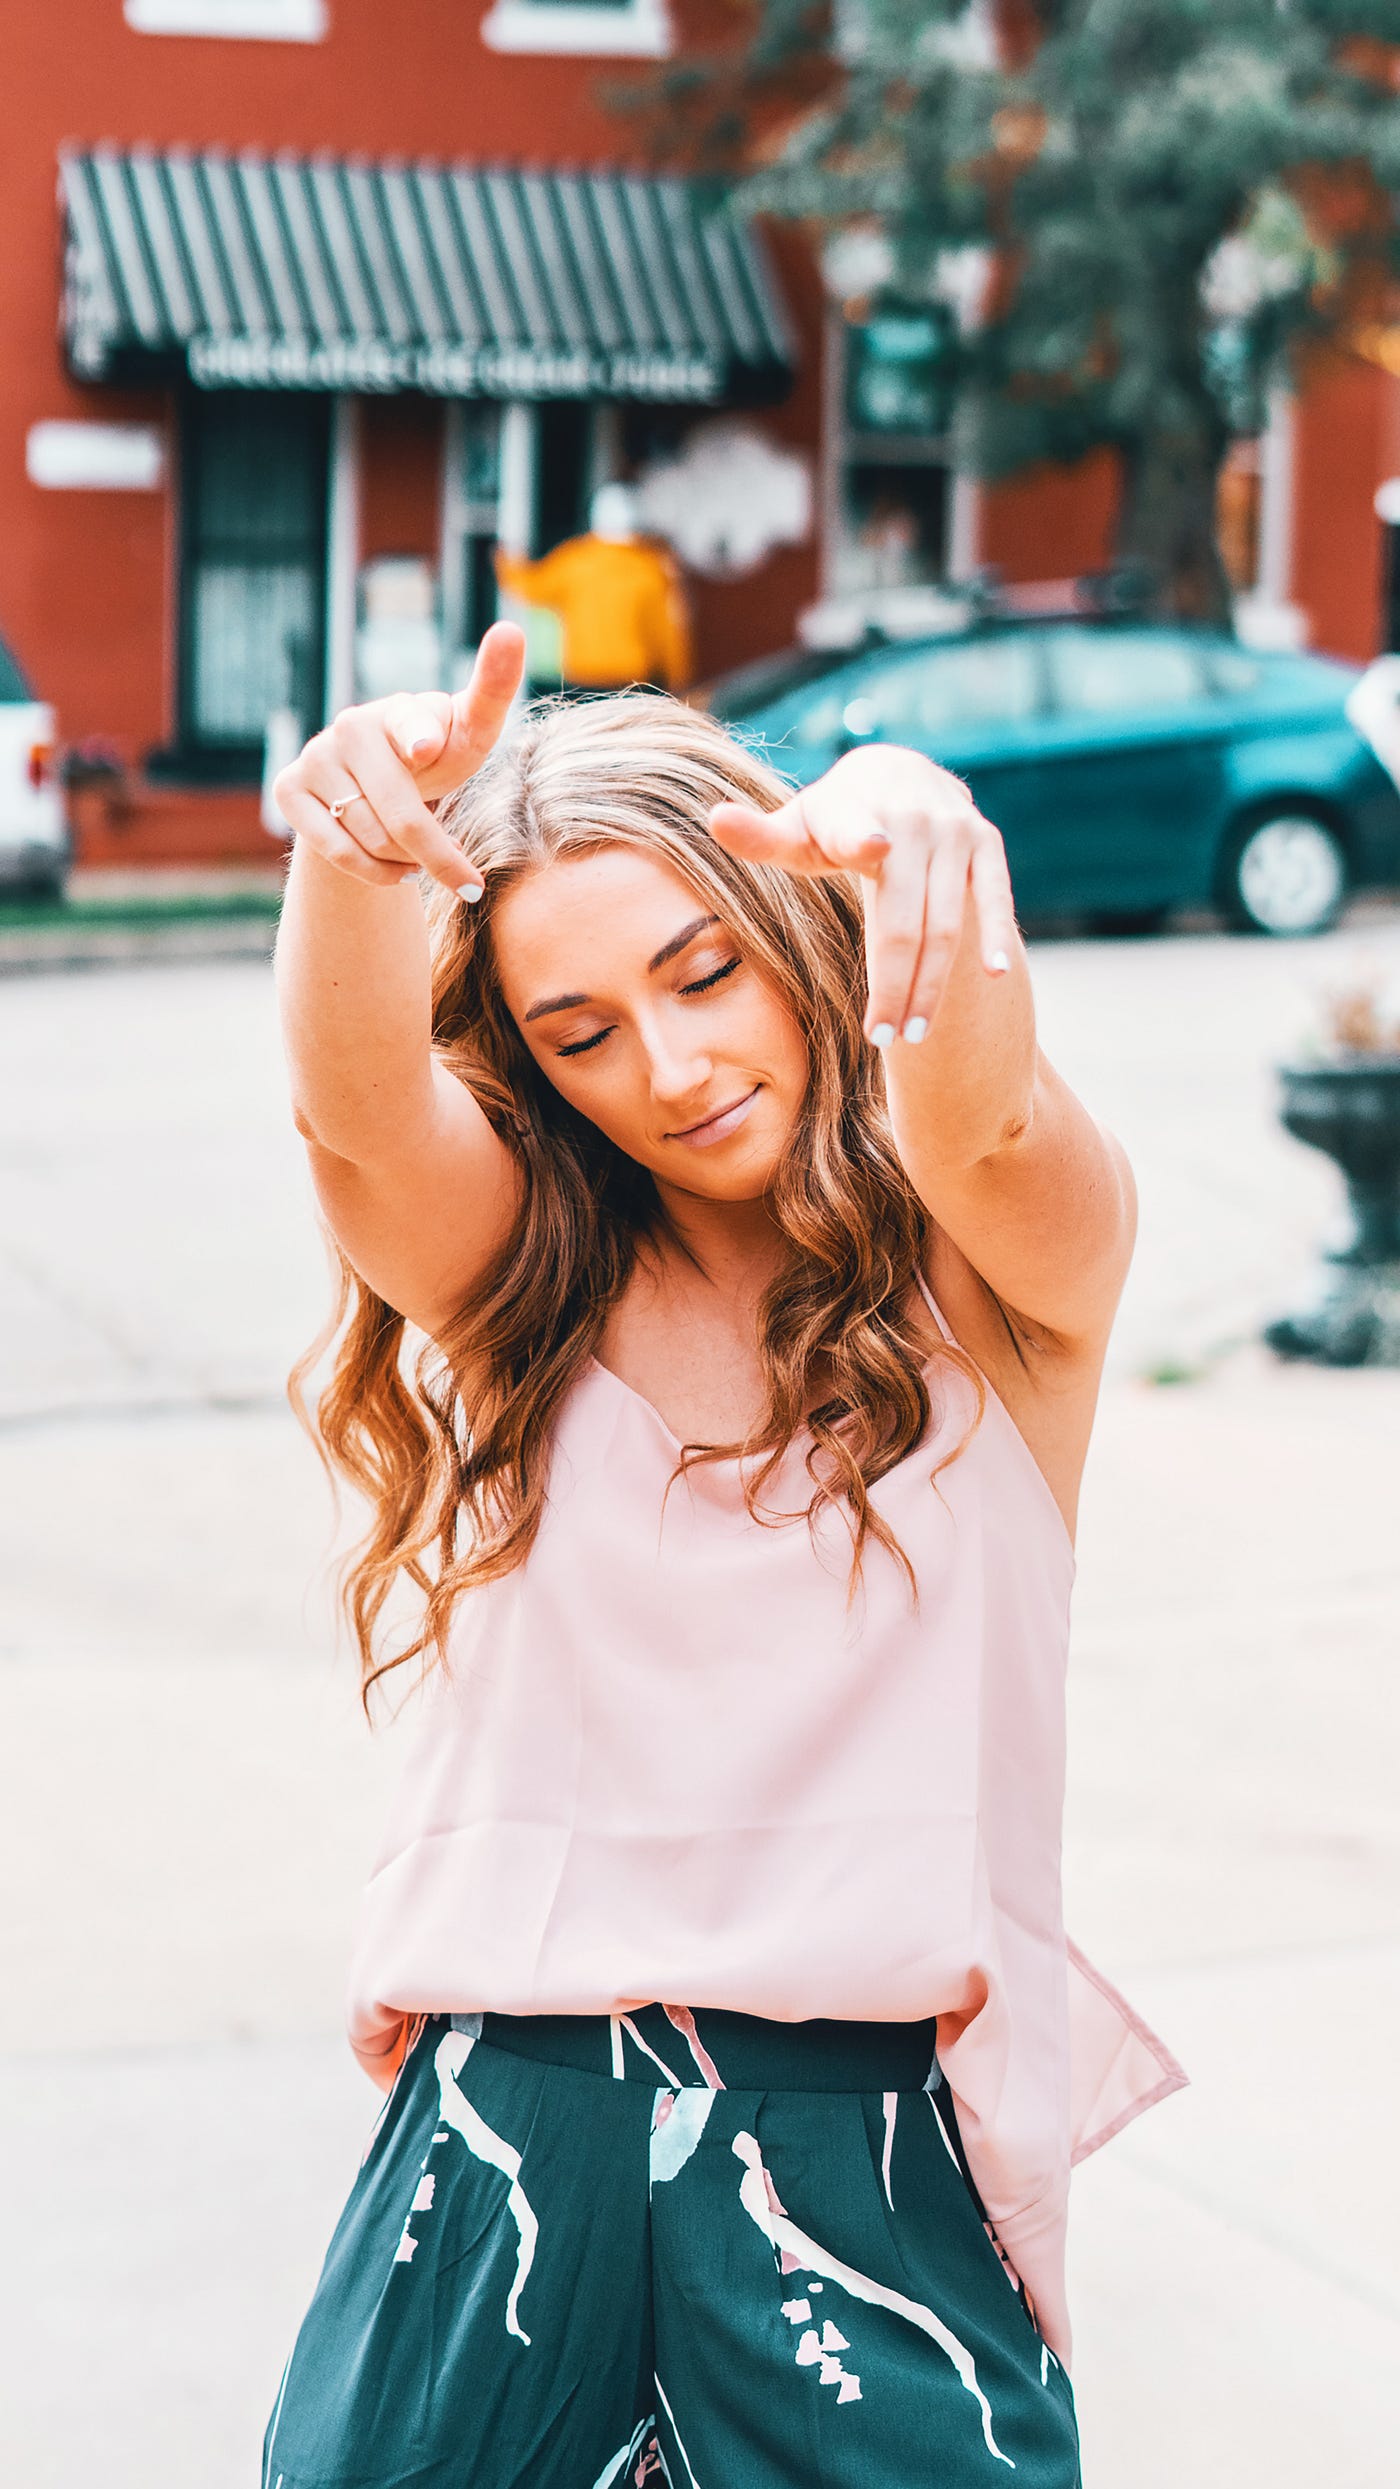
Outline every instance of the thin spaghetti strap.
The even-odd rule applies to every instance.
[[[915,1273],[919,1288],[945,1339],[954,1340],[951,1328],[931,1292],[921,1267],[916,1264]]]

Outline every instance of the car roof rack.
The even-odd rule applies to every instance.
[[[1108,622],[1146,618],[1157,610],[1156,579],[1146,564],[1122,563],[1064,578],[1011,583],[997,566],[987,565],[942,591],[930,590],[909,601],[903,612],[865,613],[833,607],[811,609],[801,636],[806,646],[844,657],[909,642],[958,637],[984,626],[1065,620]]]
[[[1155,609],[1158,581],[1149,564],[1128,560],[1064,578],[1044,581],[1008,583],[998,566],[984,566],[966,584],[964,593],[977,618],[1004,620],[1084,617],[1144,617]]]

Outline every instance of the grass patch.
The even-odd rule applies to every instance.
[[[63,903],[0,901],[0,932],[77,931],[81,929],[154,929],[180,923],[220,922],[235,919],[275,920],[280,913],[281,893],[254,889],[220,894],[179,896],[167,899],[135,897],[105,901],[91,898]]]

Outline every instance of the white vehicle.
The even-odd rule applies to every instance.
[[[0,897],[11,893],[38,898],[63,896],[71,858],[71,841],[56,765],[56,721],[51,707],[34,699],[17,665],[0,641]]]

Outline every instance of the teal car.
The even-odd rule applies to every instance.
[[[1276,935],[1314,934],[1334,922],[1351,893],[1400,886],[1400,792],[1348,709],[1364,670],[1308,653],[1254,651],[1223,634],[1157,622],[1057,618],[988,621],[936,638],[868,643],[855,651],[799,650],[722,677],[708,689],[710,709],[798,784],[809,783],[849,749],[885,741],[922,750],[967,781],[981,810],[1002,831],[1022,921],[1073,917],[1120,929],[1150,928],[1178,909],[1217,908],[1232,925]]]

